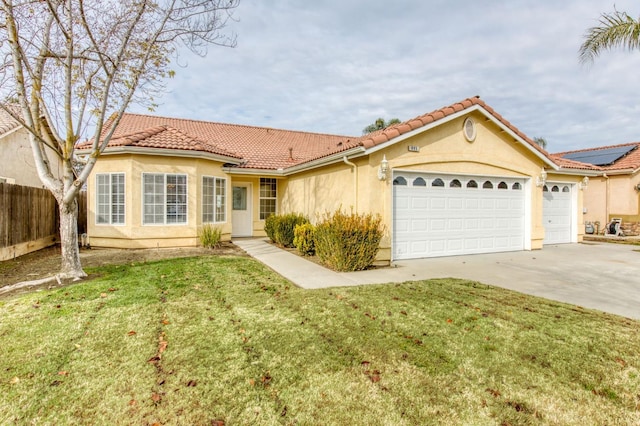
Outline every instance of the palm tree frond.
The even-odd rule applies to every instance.
[[[609,50],[620,47],[629,50],[635,50],[640,48],[640,20],[636,20],[624,12],[615,11],[614,13],[602,15],[599,21],[600,25],[589,29],[584,36],[584,41],[579,50],[579,58],[581,63],[591,63],[604,50]]]

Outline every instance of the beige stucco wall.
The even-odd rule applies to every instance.
[[[16,130],[8,133],[4,136],[0,138],[0,177],[7,178],[15,180],[15,184],[19,185],[42,188],[43,186],[36,169],[32,151],[28,132],[21,127]],[[62,175],[62,170],[59,159],[51,150],[47,148],[48,157],[51,164],[51,171],[56,178]]]
[[[381,161],[385,155],[392,170],[417,171],[480,175],[518,177],[528,179],[525,189],[530,193],[530,249],[541,249],[544,236],[544,228],[542,222],[542,188],[535,186],[535,180],[544,165],[543,161],[479,113],[473,113],[477,128],[477,136],[474,142],[467,142],[462,132],[463,117],[456,119],[392,145],[368,156],[352,160],[357,166],[356,172],[347,164],[341,163],[291,176],[281,187],[281,212],[301,212],[312,218],[326,211],[332,211],[341,206],[346,211],[352,207],[359,212],[370,212],[381,215],[387,229],[381,245],[378,260],[390,260],[392,235],[392,171],[386,181],[380,181],[376,175]],[[549,177],[559,181],[577,183],[582,176],[558,176],[551,173]],[[582,213],[582,195],[578,193],[578,212]],[[585,226],[579,225],[578,229],[580,241]],[[410,152],[408,146],[418,147],[418,152]],[[582,225],[581,214],[576,220]],[[357,200],[354,195],[357,184]]]
[[[123,155],[104,155],[97,162],[88,181],[88,232],[92,246],[130,248],[169,247],[198,246],[198,230],[202,223],[202,176],[222,177],[227,179],[226,222],[214,225],[222,227],[223,239],[228,240],[231,234],[231,178],[221,170],[222,163],[203,159],[182,158],[161,156],[121,154]],[[187,175],[187,224],[144,225],[142,214],[143,203],[142,180],[142,173],[178,173]],[[96,224],[95,212],[96,208],[96,173],[125,173],[125,191],[126,197],[124,225],[114,225]]]
[[[627,220],[636,221],[640,221],[640,192],[634,188],[640,183],[640,171],[632,174],[612,175],[596,177],[590,179],[588,187],[584,192],[584,206],[587,210],[585,217],[585,221],[595,222],[599,220],[601,229],[612,217],[623,217]]]

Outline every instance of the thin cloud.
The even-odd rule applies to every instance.
[[[238,33],[238,46],[234,49],[212,47],[205,59],[182,53],[180,60],[187,68],[177,67],[177,76],[170,82],[157,114],[207,120],[349,135],[359,135],[364,127],[378,117],[408,119],[477,94],[501,114],[528,135],[546,137],[552,152],[640,140],[637,99],[640,88],[640,52],[615,52],[605,54],[589,68],[579,65],[577,52],[586,29],[597,24],[598,15],[613,9],[613,3],[598,0],[542,1],[451,2],[407,0],[391,6],[386,2],[329,0],[313,2],[283,1],[272,2],[242,2],[236,13],[238,20],[230,29]],[[616,2],[616,9],[640,14],[636,1]]]

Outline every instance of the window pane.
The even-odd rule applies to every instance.
[[[125,204],[124,183],[124,173],[114,173],[112,174],[100,174],[96,175],[96,200],[97,204],[96,209],[96,224],[124,224],[124,208]]]
[[[247,187],[234,187],[233,190],[233,207],[232,205],[233,210],[243,210],[241,211],[247,210]]]
[[[260,202],[260,220],[264,220],[268,217],[276,212],[276,200],[272,199],[261,199]]]
[[[215,211],[215,222],[226,222],[226,180],[216,178],[216,188]]]
[[[215,196],[214,191],[214,178],[210,177],[203,177],[203,195],[202,193],[203,201],[203,217],[202,219],[203,223],[210,223],[214,221],[214,200]]]
[[[144,192],[143,196],[144,208],[144,216],[143,220],[145,224],[160,224],[164,223],[164,201],[165,197],[164,190],[164,174],[143,174],[143,188]]]
[[[187,219],[186,214],[187,209],[186,182],[186,175],[180,175],[168,174],[166,177],[166,223],[186,223]]]
[[[97,174],[96,177],[96,224],[105,224],[109,223],[109,212],[110,208],[109,203],[109,174]]]
[[[260,202],[259,208],[260,214],[260,219],[265,220],[269,216],[276,213],[276,200],[277,194],[276,179],[272,178],[260,178],[260,192],[259,190]]]

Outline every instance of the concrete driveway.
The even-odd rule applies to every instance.
[[[278,248],[262,240],[242,240],[235,243],[250,254],[293,282],[303,288],[320,288],[452,277],[477,281],[549,299],[612,313],[640,320],[640,246],[592,242],[546,246],[541,250],[396,261],[391,267],[358,272],[336,273]]]
[[[588,242],[588,243],[545,246],[543,250],[426,259],[396,262],[398,270],[403,270],[402,276],[406,277],[409,273],[421,278],[452,277],[468,279],[509,289],[528,294],[617,314],[631,318],[640,319],[640,246]]]

